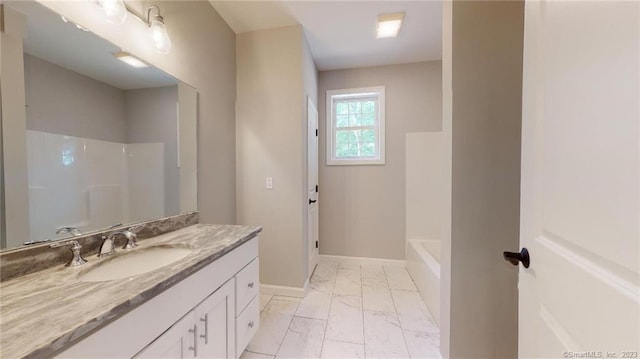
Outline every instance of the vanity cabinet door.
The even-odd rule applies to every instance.
[[[235,340],[234,291],[234,280],[229,280],[194,309],[198,334],[198,358],[221,358],[230,359],[235,358]]]
[[[197,328],[195,324],[195,313],[191,311],[135,356],[135,358],[194,358],[199,348],[196,347],[197,343],[194,343],[198,334]]]

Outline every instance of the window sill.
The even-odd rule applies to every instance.
[[[356,165],[360,166],[373,165],[379,166],[380,165],[385,165],[385,160],[383,159],[373,159],[369,160],[327,160],[327,166],[347,166]]]

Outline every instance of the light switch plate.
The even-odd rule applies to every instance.
[[[265,181],[265,185],[266,189],[272,189],[273,187],[273,178],[271,177],[266,177]]]

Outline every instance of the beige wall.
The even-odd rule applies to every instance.
[[[237,186],[237,217],[239,223],[262,225],[264,229],[261,234],[260,249],[260,279],[263,284],[302,288],[307,276],[305,249],[305,217],[306,139],[304,135],[306,126],[306,96],[314,81],[304,54],[305,40],[301,26],[283,28],[245,33],[237,35],[237,117],[236,122]],[[273,189],[265,189],[265,177],[273,177]]]
[[[453,75],[452,192],[450,346],[449,353],[451,358],[517,358],[517,317],[518,309],[517,270],[502,259],[503,250],[517,250],[519,245],[520,147],[523,27],[524,5],[522,1],[500,2],[453,2],[452,71]]]
[[[98,81],[25,53],[24,62],[26,97],[27,106],[26,113],[27,129],[71,136],[123,143],[127,143],[127,128],[125,112],[125,94],[122,90]]]
[[[441,80],[441,62],[436,61],[420,63],[319,72],[319,116],[320,138],[319,164],[320,246],[320,254],[397,259],[404,259],[405,227],[405,135],[410,132],[440,131],[442,127]],[[326,106],[325,99],[327,90],[375,86],[386,85],[386,132],[386,164],[382,166],[326,166]]]
[[[445,227],[451,223],[446,222],[445,207],[450,199],[443,190],[447,187],[446,181],[449,179],[444,170],[449,165],[445,162],[450,161],[450,157],[445,156],[446,152],[447,136],[442,132],[421,132],[406,134],[406,185],[405,200],[406,210],[405,239],[424,239],[443,240],[445,233]]]
[[[196,90],[190,86],[180,81],[178,85],[178,97],[179,107],[178,111],[179,125],[179,156],[180,166],[179,170],[180,208],[181,213],[192,211],[197,209],[197,160],[198,156],[197,149],[197,105],[198,95]]]
[[[27,165],[25,97],[23,51],[23,40],[26,30],[26,20],[22,14],[5,7],[4,12],[4,30],[0,35],[2,51],[0,61],[0,65],[2,104],[2,124],[3,140],[3,162],[4,170],[3,187],[12,189],[4,192],[4,205],[5,225],[4,230],[6,247],[14,247],[22,244],[29,236],[29,226]]]
[[[128,16],[124,24],[114,26],[106,22],[93,2],[42,1],[42,4],[66,17],[166,72],[196,88],[199,92],[198,109],[198,201],[201,222],[206,223],[235,223],[235,77],[236,73],[235,54],[235,34],[207,1],[163,1],[159,4],[173,45],[171,53],[166,55],[156,53],[149,40],[147,27],[133,16]],[[151,3],[138,1],[126,1],[127,6],[137,13],[146,15],[145,6]]]
[[[130,90],[124,91],[126,134],[126,143],[145,143],[160,142],[164,143],[164,169],[165,215],[174,215],[180,213],[180,196],[178,160],[177,117],[178,85],[166,87]]]

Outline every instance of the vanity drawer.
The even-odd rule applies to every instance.
[[[255,296],[253,299],[241,314],[236,318],[236,353],[239,357],[247,346],[259,328],[259,297]]]
[[[248,304],[259,292],[259,258],[255,258],[252,262],[243,268],[235,277],[236,283],[236,306],[235,310],[236,316],[239,316]]]

